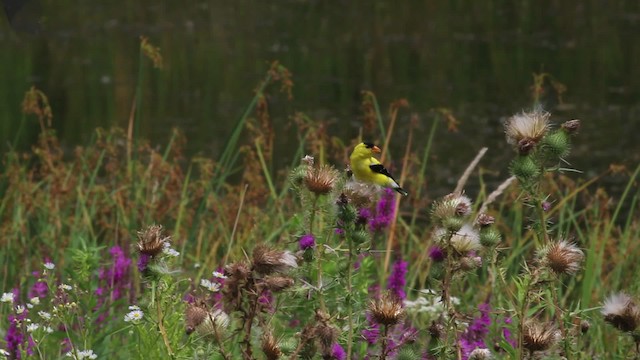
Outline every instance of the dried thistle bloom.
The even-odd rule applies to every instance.
[[[561,128],[565,131],[570,134],[573,134],[577,132],[580,128],[581,124],[580,120],[574,119],[575,120],[571,120],[567,121],[561,125]]]
[[[338,329],[333,326],[329,323],[330,317],[329,315],[321,310],[316,310],[315,318],[317,322],[314,328],[313,333],[317,339],[320,346],[321,351],[323,355],[327,355],[331,354],[333,344],[337,341],[338,335]]]
[[[544,247],[538,254],[539,260],[543,266],[546,266],[558,275],[564,274],[571,275],[580,270],[582,262],[584,259],[584,253],[576,245],[565,240],[563,240],[550,244]]]
[[[338,176],[338,172],[331,166],[323,165],[319,167],[309,167],[304,178],[304,183],[308,189],[310,191],[318,195],[325,195],[332,191],[337,180]]]
[[[434,203],[432,210],[432,216],[436,222],[450,230],[457,230],[462,226],[465,221],[465,218],[470,215],[472,209],[471,204],[471,200],[467,197],[458,193],[451,193],[442,198],[441,200]]]
[[[376,185],[372,184],[355,181],[350,181],[345,184],[343,189],[343,193],[346,197],[348,201],[352,205],[357,208],[365,208],[370,206],[375,200],[379,194],[379,190]]]
[[[292,278],[280,276],[268,276],[263,279],[266,285],[270,290],[274,292],[278,292],[286,289],[294,285],[294,281]]]
[[[405,313],[402,305],[402,301],[396,296],[389,293],[384,293],[379,299],[371,301],[369,308],[372,318],[375,323],[390,326],[397,324],[403,317]]]
[[[479,268],[482,266],[482,258],[478,256],[464,256],[464,257],[460,259],[460,266],[462,270],[468,271]]]
[[[465,224],[456,232],[451,236],[451,246],[460,254],[466,254],[472,251],[480,250],[482,246],[480,242],[479,234],[477,230],[473,228],[473,226],[469,224]]]
[[[309,155],[305,155],[301,160],[301,163],[309,166],[313,166],[314,164],[314,157]]]
[[[261,347],[264,354],[267,360],[276,360],[283,354],[277,341],[270,331],[268,331],[263,334],[262,338]]]
[[[251,270],[248,264],[241,262],[237,262],[226,266],[224,272],[227,279],[225,279],[223,290],[223,295],[225,299],[225,303],[234,310],[234,306],[239,306],[241,302],[240,296],[242,287],[244,286],[251,275]]]
[[[485,213],[482,213],[477,216],[476,220],[476,224],[481,227],[486,227],[491,225],[495,223],[495,218],[492,216]]]
[[[162,225],[152,225],[143,231],[137,231],[138,241],[137,245],[138,251],[142,254],[147,255],[151,257],[154,257],[163,252],[166,245],[170,242],[171,238],[170,236],[163,236],[163,229]]]
[[[549,121],[550,113],[540,110],[536,110],[531,112],[524,112],[510,117],[505,123],[505,130],[507,141],[510,145],[514,146],[521,154],[527,154],[535,147],[545,135],[549,128]]]
[[[604,320],[623,332],[631,332],[635,331],[640,323],[640,309],[634,300],[628,295],[624,293],[617,293],[610,296],[604,301],[603,308],[601,311],[604,316]]]
[[[197,330],[199,335],[204,336],[214,335],[228,327],[230,320],[228,315],[224,312],[217,309],[210,312],[203,303],[198,304],[191,304],[187,306],[185,313],[186,333],[190,334]]]
[[[492,359],[493,357],[491,351],[488,349],[475,348],[469,355],[468,359],[471,360],[485,360]]]
[[[552,323],[542,323],[531,320],[525,321],[523,332],[523,346],[531,352],[547,350],[559,340],[559,332]]]
[[[297,267],[297,261],[295,255],[288,251],[283,251],[271,249],[264,245],[259,245],[254,249],[253,256],[253,269],[261,274],[266,275],[276,272],[284,272],[291,268]]]

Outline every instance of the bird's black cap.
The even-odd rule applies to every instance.
[[[370,142],[364,142],[364,144],[366,147],[367,148],[372,148],[376,145]]]

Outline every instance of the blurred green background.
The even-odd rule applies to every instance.
[[[161,49],[165,64],[163,71],[148,69],[144,77],[140,135],[161,146],[167,143],[172,126],[186,132],[188,153],[216,157],[252,96],[252,92],[274,59],[279,61],[294,74],[293,101],[275,93],[269,98],[276,134],[276,154],[283,164],[291,164],[292,149],[298,141],[290,116],[300,110],[314,119],[330,121],[330,132],[348,142],[358,134],[362,89],[375,92],[385,112],[389,101],[406,97],[412,108],[403,110],[391,149],[399,155],[406,141],[406,127],[412,114],[419,115],[419,134],[426,136],[431,126],[428,111],[439,106],[449,108],[461,123],[459,133],[446,133],[443,126],[433,148],[433,185],[452,185],[481,146],[490,147],[483,166],[495,171],[496,182],[506,177],[507,162],[513,155],[504,142],[502,122],[509,115],[532,106],[533,73],[547,72],[567,88],[559,103],[556,89],[547,84],[542,102],[558,122],[576,118],[584,120],[570,163],[590,176],[603,172],[612,162],[635,166],[640,158],[640,1],[627,1],[351,1],[289,0],[267,1],[126,1],[30,0],[9,20],[3,16],[0,22],[0,142],[4,153],[14,141],[22,117],[20,105],[24,92],[34,85],[49,95],[54,114],[53,124],[67,150],[87,142],[96,127],[127,126],[137,80],[139,39],[142,34]],[[34,142],[40,127],[33,118],[17,145],[24,150]]]

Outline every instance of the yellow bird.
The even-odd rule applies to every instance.
[[[357,180],[364,182],[376,184],[383,187],[391,188],[404,196],[409,195],[396,181],[388,171],[373,155],[381,152],[380,148],[372,143],[366,142],[357,145],[354,149],[350,157],[350,164],[353,174]]]

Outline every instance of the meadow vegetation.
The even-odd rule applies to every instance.
[[[156,148],[137,136],[135,105],[128,129],[97,129],[89,144],[64,152],[51,126],[53,116],[45,94],[32,87],[22,104],[26,119],[41,128],[38,141],[29,152],[6,151],[2,160],[0,219],[1,298],[0,309],[1,358],[149,359],[475,359],[504,358],[625,359],[639,356],[640,322],[637,281],[637,178],[640,167],[629,170],[616,165],[597,178],[585,179],[569,165],[571,138],[579,135],[580,120],[554,123],[552,115],[536,107],[540,94],[534,93],[533,110],[514,115],[500,129],[514,149],[509,173],[498,188],[487,188],[477,168],[488,150],[482,149],[475,159],[458,159],[471,164],[450,194],[432,194],[428,185],[433,138],[455,130],[458,121],[448,109],[436,109],[421,118],[412,116],[403,124],[399,114],[410,106],[404,99],[392,103],[384,116],[373,92],[363,92],[362,139],[380,140],[383,162],[390,164],[409,196],[403,199],[392,191],[352,181],[345,166],[349,151],[360,139],[337,139],[327,132],[324,124],[298,112],[291,119],[299,131],[298,148],[288,169],[273,169],[273,147],[278,138],[270,123],[267,95],[271,90],[292,95],[292,74],[275,62],[257,87],[244,115],[239,119],[223,152],[214,158],[185,156],[183,149],[186,140],[177,129],[164,147]],[[615,199],[596,184],[601,176],[624,176],[628,185]],[[141,75],[148,56],[158,68],[163,65],[159,51],[144,40],[141,47]],[[412,136],[417,122],[430,124],[429,139],[418,142]],[[390,142],[405,143],[403,156],[392,156],[388,151]],[[465,192],[468,178],[479,176],[480,188]],[[394,128],[409,128],[406,140],[394,137]]]

